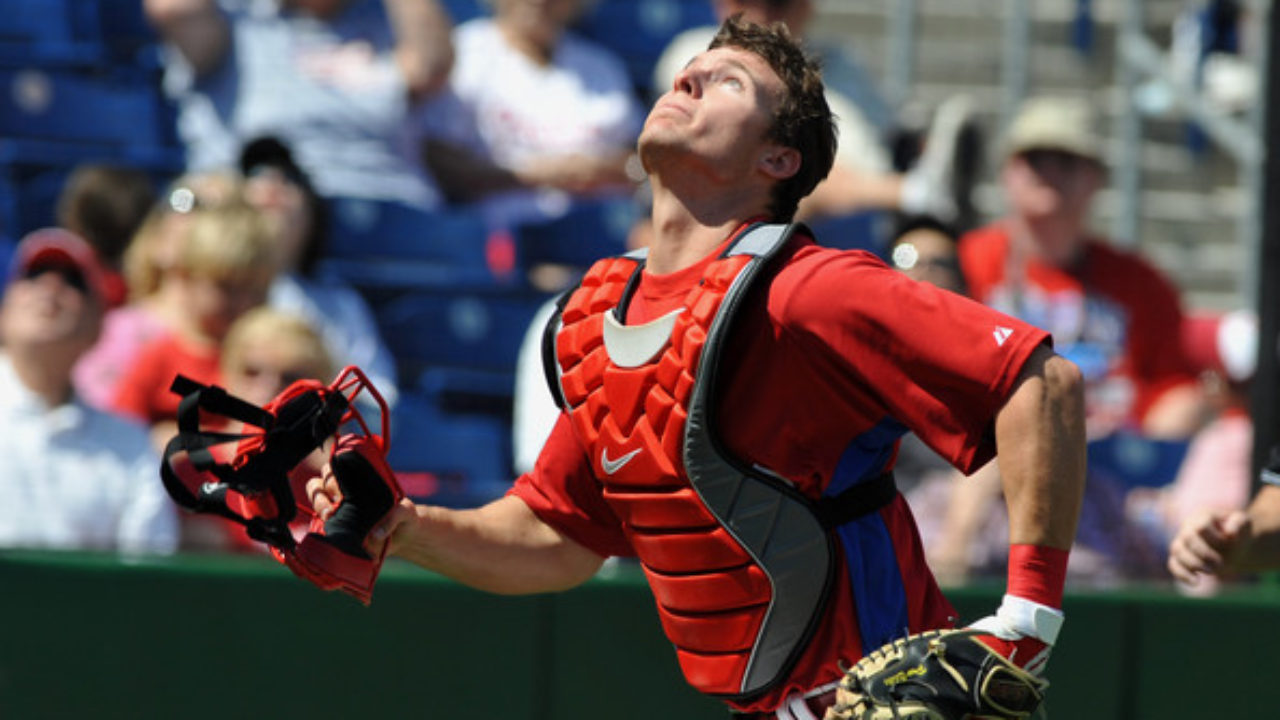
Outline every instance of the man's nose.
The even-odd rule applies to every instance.
[[[674,77],[672,91],[678,93],[682,92],[690,95],[696,97],[700,94],[701,80],[697,72],[692,67],[685,67]]]

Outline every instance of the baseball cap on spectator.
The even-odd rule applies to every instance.
[[[1036,150],[1042,150],[1066,152],[1092,161],[1100,166],[1104,165],[1101,140],[1095,131],[1096,114],[1088,103],[1080,99],[1064,97],[1039,97],[1026,100],[1012,121],[1005,137],[1004,154],[1006,158]]]
[[[43,228],[27,234],[16,246],[10,267],[10,279],[34,276],[37,272],[50,269],[70,271],[67,276],[70,282],[88,292],[100,301],[106,300],[105,283],[105,271],[94,249],[83,239],[74,233],[58,228]]]
[[[1249,310],[1236,310],[1224,313],[1205,313],[1189,314],[1184,320],[1182,339],[1184,352],[1198,369],[1213,371],[1234,382],[1248,381],[1255,373],[1258,344],[1257,314]]]

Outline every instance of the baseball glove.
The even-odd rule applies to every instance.
[[[835,706],[827,710],[824,720],[998,720],[1008,718],[1028,719],[1041,703],[1048,682],[1020,669],[976,638],[984,633],[969,629],[928,631],[894,641],[871,653],[847,671],[838,688]]]

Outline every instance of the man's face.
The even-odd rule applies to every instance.
[[[711,175],[728,179],[752,173],[762,154],[777,146],[765,138],[773,122],[774,114],[786,90],[783,82],[761,57],[739,48],[721,47],[700,54],[676,76],[673,85],[656,103],[648,117],[639,139],[640,154],[650,172],[671,156],[691,159]]]
[[[98,336],[103,311],[100,302],[87,290],[83,276],[73,267],[45,266],[12,280],[6,290],[0,312],[0,333],[5,344],[11,347],[37,347],[51,353],[63,350],[78,355],[92,346]]]
[[[1006,163],[1002,176],[1006,191],[1014,210],[1025,217],[1036,219],[1059,217],[1065,220],[1084,219],[1094,195],[1102,186],[1103,176],[1101,168],[1091,160],[1068,152],[1046,149],[1028,151],[1012,156]]]
[[[224,275],[188,274],[183,277],[181,288],[187,312],[194,318],[201,331],[209,337],[220,340],[225,336],[233,322],[247,311],[261,304],[265,300],[271,279],[271,273],[238,272]]]

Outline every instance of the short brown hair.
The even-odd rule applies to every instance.
[[[722,24],[709,49],[725,46],[746,50],[763,58],[783,82],[786,92],[776,112],[768,134],[769,140],[800,151],[802,167],[792,176],[779,182],[773,189],[770,210],[776,220],[789,221],[795,214],[799,201],[813,190],[830,172],[836,152],[836,132],[833,117],[826,100],[819,62],[805,54],[799,43],[782,23],[763,26],[742,20],[740,15],[734,15]]]

